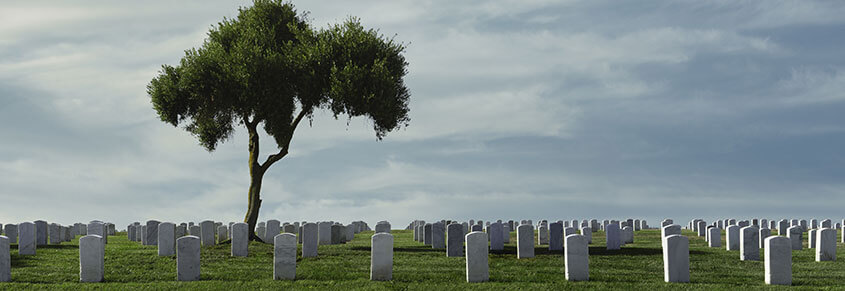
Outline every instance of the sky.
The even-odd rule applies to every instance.
[[[317,29],[358,16],[362,24],[407,45],[408,74],[404,79],[411,93],[410,124],[378,141],[369,120],[317,112],[313,121],[299,125],[288,156],[271,167],[264,179],[260,220],[303,221],[389,221],[398,229],[414,220],[605,219],[641,218],[656,226],[665,217],[684,225],[691,219],[752,218],[845,218],[845,113],[845,3],[838,1],[412,1],[292,1]],[[186,130],[159,121],[145,88],[163,64],[176,65],[186,49],[200,46],[212,24],[236,16],[238,7],[251,5],[249,1],[19,1],[0,4],[0,224],[41,219],[66,224],[97,219],[113,222],[121,228],[134,221],[243,221],[249,182],[245,128],[213,152],[206,152]],[[276,146],[265,134],[261,147],[268,155]]]

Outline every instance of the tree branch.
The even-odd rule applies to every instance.
[[[291,140],[292,140],[293,134],[298,125],[301,121],[312,109],[312,107],[307,107],[300,111],[297,116],[291,124],[288,131],[289,133],[286,138],[285,143],[281,148],[279,152],[275,154],[270,155],[264,163],[262,167],[266,169],[270,167],[274,163],[280,160],[288,154]]]

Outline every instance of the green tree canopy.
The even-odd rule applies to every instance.
[[[377,139],[381,140],[387,133],[409,123],[409,91],[403,81],[408,65],[403,55],[405,46],[370,29],[365,29],[357,18],[350,18],[343,23],[317,30],[311,27],[304,15],[298,14],[292,4],[274,0],[255,0],[252,7],[240,8],[236,19],[225,19],[212,28],[201,47],[186,50],[178,66],[163,65],[159,74],[146,86],[153,105],[161,120],[175,126],[183,125],[186,130],[198,138],[201,145],[209,151],[232,136],[236,127],[243,125],[249,132],[250,171],[252,178],[250,189],[250,208],[245,219],[253,230],[258,213],[261,178],[268,167],[287,155],[294,131],[304,117],[311,118],[317,108],[329,109],[335,116],[346,115],[350,118],[364,116],[372,120]],[[259,163],[258,132],[259,126],[275,140],[279,151],[268,156],[263,163]]]

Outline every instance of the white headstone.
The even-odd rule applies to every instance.
[[[302,257],[317,257],[318,253],[319,235],[318,225],[314,223],[305,223],[302,227]]]
[[[562,251],[564,243],[563,238],[564,240],[563,229],[563,224],[559,222],[549,224],[549,251]]]
[[[171,256],[175,254],[175,242],[176,238],[175,233],[175,224],[168,222],[163,222],[158,225],[158,256]]]
[[[221,243],[227,240],[228,240],[228,230],[227,226],[224,226],[222,225],[217,227],[218,243]]]
[[[731,225],[726,228],[726,250],[740,250],[740,235],[739,231],[740,227],[736,225]]]
[[[19,224],[19,242],[18,247],[20,255],[36,255],[36,242],[37,238],[36,233],[36,227],[34,223],[30,222],[24,222]]]
[[[144,231],[146,231],[142,244],[145,245],[153,245],[151,246],[157,245],[158,226],[161,222],[154,220],[147,220]],[[89,231],[90,233],[90,228]]]
[[[392,280],[393,260],[393,235],[387,232],[383,232],[374,234],[371,239],[371,255],[370,276],[370,280],[379,281],[387,281]]]
[[[274,239],[274,280],[293,280],[296,276],[296,263],[297,241],[296,235],[289,233],[283,233],[275,236]]]
[[[517,258],[534,258],[534,230],[533,225],[527,224],[525,225],[520,225],[517,229]],[[485,250],[486,248],[486,241],[485,242]],[[484,239],[486,240],[486,234]]]
[[[431,244],[433,249],[446,249],[445,240],[445,228],[444,223],[438,222],[433,224],[432,223],[431,232]]]
[[[816,235],[817,229],[810,229],[808,232],[807,241],[808,239],[808,248],[810,248],[812,249],[816,247],[816,240],[817,236]]]
[[[796,226],[792,226],[787,229],[787,237],[790,239],[792,248],[794,250],[799,250],[803,249],[803,238],[802,240],[803,229],[798,225],[794,225]]]
[[[9,240],[10,244],[16,244],[18,241],[18,225],[12,224],[6,224],[4,227],[4,231],[5,237],[6,235]]]
[[[464,234],[462,225],[457,223],[453,223],[447,226],[447,240],[446,249],[447,257],[461,257],[464,255],[463,250],[464,247],[463,242],[463,238]]]
[[[48,243],[48,225],[46,221],[38,220],[34,221],[36,229],[36,241],[37,245],[47,245]]]
[[[711,247],[721,247],[721,230],[717,227],[710,227],[712,228],[708,228],[708,246]]]
[[[98,235],[87,235],[79,239],[79,256],[80,282],[100,282],[104,280],[104,241],[102,237]]]
[[[689,241],[687,237],[680,235],[669,235],[662,242],[664,269],[664,282],[690,282],[689,263]]]
[[[385,222],[381,223],[376,224],[375,231],[377,233],[390,233],[391,231],[391,226],[389,223]]]
[[[745,261],[759,261],[759,229],[755,226],[748,226],[740,228],[740,260]]]
[[[211,246],[215,245],[215,226],[213,221],[209,220],[204,221],[200,222],[200,232],[201,245],[206,246]]]
[[[200,238],[195,236],[185,236],[176,240],[177,248],[177,281],[195,281],[200,279],[200,249],[201,245]]]
[[[11,266],[10,243],[10,239],[6,236],[0,236],[0,282],[7,282],[11,281]]]
[[[621,240],[621,233],[618,224],[613,223],[606,225],[606,250],[616,250],[620,249],[622,241]]]
[[[331,243],[331,227],[332,223],[330,222],[320,222],[317,224],[318,230],[317,228],[318,234],[318,239],[319,245],[330,245]]]
[[[242,222],[232,224],[231,243],[231,256],[240,257],[248,257],[249,232],[249,224]]]
[[[816,235],[815,259],[819,262],[822,261],[836,261],[836,237],[837,235],[836,230],[829,228],[825,228],[817,230]]]
[[[764,255],[765,283],[773,285],[791,285],[792,281],[792,248],[790,239],[782,236],[771,236],[765,239]]]
[[[759,232],[758,236],[759,244],[760,245],[758,245],[760,249],[763,249],[765,245],[765,239],[769,237],[771,234],[771,229],[766,228],[762,228],[757,232]]]
[[[466,246],[466,274],[467,282],[485,282],[489,280],[488,247],[488,235],[483,232],[471,232],[465,236]],[[531,254],[533,258],[533,228],[529,225],[522,225],[517,228],[518,237],[517,242],[522,241],[521,236],[519,234],[520,232],[525,233],[530,230],[532,237],[528,239],[528,243],[532,244]],[[529,230],[523,230],[523,227],[527,227]]]
[[[538,245],[548,245],[549,243],[549,232],[547,227],[542,225],[538,227],[538,236],[537,234],[538,240]]]
[[[274,243],[275,236],[281,233],[281,223],[279,220],[271,219],[266,222],[265,227],[265,233],[262,239],[265,243]]]
[[[565,250],[564,254],[565,268],[565,275],[567,280],[572,281],[585,281],[589,280],[589,255],[588,240],[586,236],[582,235],[572,234],[564,238],[565,242]]]

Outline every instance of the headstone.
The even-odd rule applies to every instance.
[[[297,228],[295,225],[289,224],[287,225],[285,225],[284,228],[283,227],[285,233],[297,234]]]
[[[762,228],[758,231],[759,233],[758,237],[759,243],[759,248],[762,249],[764,248],[765,244],[764,242],[766,238],[770,236],[771,234],[771,229],[766,228]]]
[[[423,228],[423,243],[426,245],[431,245],[432,243],[432,224],[430,223],[426,223]]]
[[[708,228],[708,246],[711,247],[721,247],[721,231],[720,229],[716,227],[711,227],[713,228]]]
[[[759,231],[757,227],[753,226],[747,226],[740,229],[740,260],[745,261],[759,261]]]
[[[802,228],[798,225],[794,225],[796,226],[792,226],[787,229],[787,237],[790,239],[792,248],[794,250],[801,250],[803,247],[803,243],[802,236],[803,232]]]
[[[18,241],[18,225],[12,224],[8,224],[4,225],[4,231],[5,237],[6,235],[9,240],[10,244],[16,244]]]
[[[622,241],[621,242],[620,232],[618,224],[613,223],[606,225],[606,250],[616,250],[620,249]]]
[[[24,222],[19,225],[19,242],[18,247],[20,255],[35,255],[36,253],[37,240],[36,227],[34,223],[28,222]]]
[[[204,221],[200,222],[200,233],[201,245],[206,246],[211,246],[215,245],[215,237],[214,230],[215,226],[213,221],[209,220]]]
[[[63,240],[61,233],[61,226],[55,223],[52,223],[48,225],[48,229],[49,243],[55,245],[56,245],[60,244]]]
[[[765,239],[764,255],[765,283],[772,285],[791,285],[792,281],[792,249],[790,239],[782,236],[771,236]]]
[[[218,237],[217,235],[218,241],[218,243],[221,243],[227,240],[228,240],[228,230],[227,226],[224,226],[222,225],[217,227],[217,231]]]
[[[565,242],[565,250],[564,254],[565,268],[565,275],[567,280],[572,281],[585,281],[589,280],[589,255],[588,240],[586,236],[582,235],[572,234],[564,238]],[[590,229],[589,227],[581,229]]]
[[[488,247],[488,235],[483,232],[471,232],[465,236],[466,246],[466,274],[467,282],[485,282],[489,280]],[[517,228],[518,244],[524,239],[518,234],[530,232],[532,237],[526,240],[532,245],[531,252],[533,258],[533,228],[529,225],[522,225]]]
[[[388,232],[381,232],[373,235],[371,239],[371,255],[370,276],[370,280],[377,281],[387,281],[392,280],[393,260],[393,236]],[[437,225],[441,225],[439,222]]]
[[[48,225],[46,221],[38,220],[37,219],[34,223],[36,228],[36,241],[37,245],[41,246],[42,245],[47,245],[48,241],[47,242],[48,234]]]
[[[704,221],[698,221],[697,224],[697,228],[698,236],[702,237],[705,236],[706,232],[706,222]]]
[[[107,245],[107,240],[108,238],[105,225],[101,222],[97,221],[91,221],[87,226],[88,234],[100,236]]]
[[[726,250],[740,250],[740,236],[739,231],[740,227],[736,225],[729,225],[726,230]]]
[[[188,233],[190,236],[194,236],[198,237],[198,238],[202,236],[201,227],[198,225],[192,225],[194,226],[189,226],[189,230]]]
[[[142,246],[146,240],[146,226],[144,225],[139,225],[141,226],[136,226],[136,241],[141,242]],[[87,232],[87,225],[83,225],[83,227],[86,227],[86,234]]]
[[[832,228],[832,221],[830,219],[826,219],[821,222],[821,227],[819,228]]]
[[[102,282],[104,279],[104,239],[98,235],[87,235],[79,239],[79,256],[80,282]]]
[[[666,225],[661,228],[661,237],[664,238],[670,235],[676,234],[680,235],[681,233],[681,228],[679,225],[669,224],[671,225]]]
[[[633,228],[630,226],[624,226],[620,231],[621,237],[623,238],[622,242],[625,244],[634,243],[634,235]]]
[[[174,238],[174,243],[176,238],[177,239],[187,234],[187,225],[185,224],[181,224],[175,227]],[[139,228],[141,227],[137,227],[135,228]]]
[[[502,223],[498,222],[494,222],[487,227],[487,231],[490,242],[490,251],[500,251],[504,250],[504,243],[502,238],[502,234],[503,230]]]
[[[10,243],[10,239],[6,236],[0,236],[0,282],[7,282],[11,281],[11,264]]]
[[[506,244],[510,243],[510,233],[513,228],[511,227],[507,224],[503,224],[502,227],[503,228],[502,233],[502,239],[504,244]]]
[[[242,222],[232,224],[231,239],[231,256],[240,257],[248,257],[249,230],[249,224]]]
[[[533,225],[527,224],[525,225],[520,225],[517,229],[517,258],[534,258],[534,230]]]
[[[331,243],[331,227],[332,223],[330,222],[320,222],[316,225],[318,225],[318,239],[319,245],[330,245]]]
[[[274,240],[275,236],[281,233],[281,224],[279,220],[271,219],[266,222],[265,235],[262,239],[267,243],[274,243]]]
[[[783,219],[778,222],[778,235],[781,236],[785,236],[788,234],[787,230],[789,227],[789,223],[787,220]]]
[[[817,262],[824,261],[836,261],[836,237],[837,235],[836,230],[829,228],[822,228],[817,231],[816,236],[815,258]]]
[[[463,250],[464,247],[463,242],[463,238],[464,234],[462,225],[457,223],[452,223],[447,226],[447,240],[446,249],[447,257],[461,257],[464,255]]]
[[[193,236],[185,236],[176,240],[177,248],[177,281],[195,281],[200,279],[200,249],[201,245],[200,238]]]
[[[817,236],[816,235],[817,229],[810,229],[808,232],[807,241],[808,239],[808,248],[810,248],[812,249],[816,247],[816,240]]]
[[[158,256],[171,256],[175,254],[175,242],[176,238],[175,233],[175,224],[168,222],[163,222],[158,225]]]
[[[538,245],[548,245],[549,243],[549,236],[548,227],[544,226],[541,225],[538,229]]]
[[[380,223],[376,225],[375,232],[378,233],[390,233],[391,231],[391,226],[389,223],[385,222],[384,223]]]
[[[127,226],[127,237],[129,241],[135,241],[136,239],[137,232],[135,228],[136,228],[135,225],[130,224],[130,225]]]
[[[331,232],[331,244],[333,245],[337,244],[341,244],[342,238],[344,238],[345,238],[345,234],[341,238],[341,234],[344,232],[342,230],[343,226],[335,224],[333,226],[332,224],[330,228]]]
[[[431,244],[433,249],[446,249],[445,240],[445,229],[444,224],[438,222],[433,224],[432,223],[431,232]]]
[[[563,231],[563,224],[558,222],[550,223],[549,230],[549,251],[562,251],[564,242],[563,239],[564,238]]]
[[[161,222],[154,220],[147,220],[144,231],[146,231],[145,236],[145,240],[143,241],[143,245],[157,245],[158,239],[157,234],[158,236],[158,226]]]
[[[303,235],[302,244],[302,257],[317,257],[318,253],[319,235],[318,225],[315,223],[305,223],[302,227],[302,237]]]
[[[295,234],[287,233],[279,234],[274,237],[274,280],[293,280],[296,276],[296,263],[297,241]]]
[[[662,242],[664,269],[664,282],[690,282],[689,263],[689,241],[687,237],[680,235],[670,235],[663,240]]]

